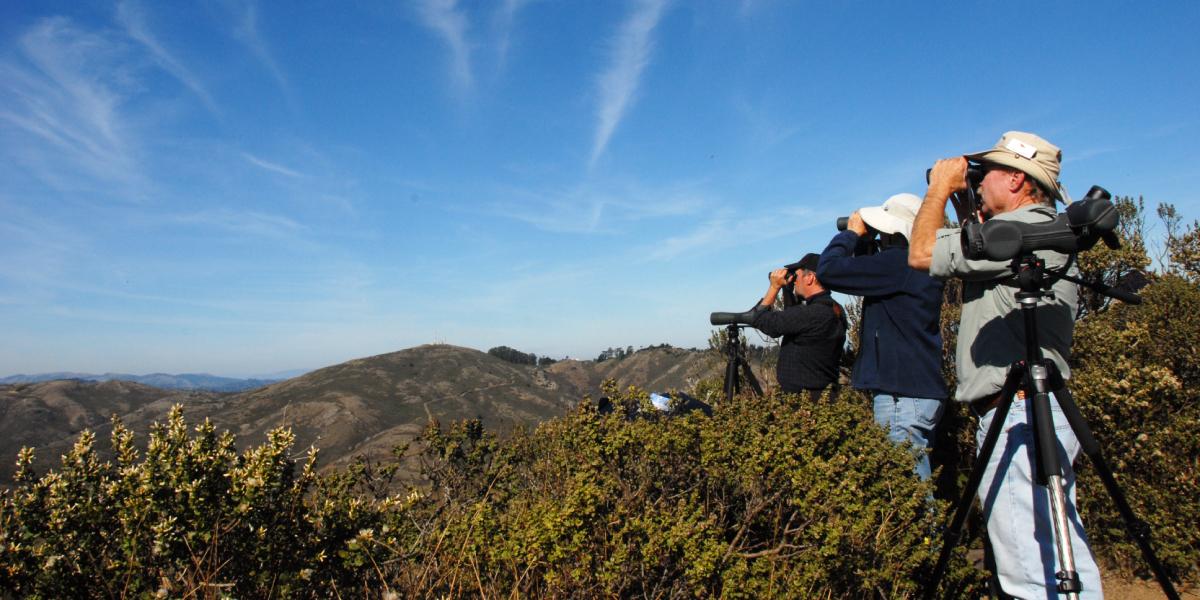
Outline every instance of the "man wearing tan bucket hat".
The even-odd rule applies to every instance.
[[[912,234],[911,227],[923,200],[912,194],[895,194],[879,206],[864,207],[850,216],[845,230],[835,235],[820,256],[817,277],[832,291],[863,297],[858,350],[850,385],[871,395],[875,420],[896,444],[909,442],[916,459],[914,471],[923,480],[930,479],[931,471],[927,450],[932,444],[936,427],[943,412],[947,389],[941,372],[942,342],[940,323],[943,283],[908,266],[908,241]]]
[[[980,164],[985,174],[979,186],[981,204],[978,218],[956,204],[959,222],[972,218],[1041,223],[1055,218],[1055,200],[1069,201],[1059,181],[1061,150],[1038,135],[1010,130],[989,150],[937,161],[930,174],[928,190],[913,227],[908,264],[939,279],[958,277],[963,281],[963,304],[956,352],[957,400],[968,403],[979,418],[976,439],[981,444],[990,426],[1009,365],[1024,356],[1024,330],[1009,263],[965,258],[958,228],[943,229],[947,199],[966,188],[968,160]],[[997,583],[1005,597],[1042,598],[1054,594],[1058,565],[1047,489],[1036,484],[1030,458],[1034,444],[1029,413],[1032,407],[1018,395],[1010,406],[997,447],[986,466],[978,496],[984,510]],[[1080,598],[1103,598],[1100,576],[1075,506],[1075,476],[1071,464],[1080,447],[1054,396],[1051,409],[1062,462],[1072,546],[1082,590]],[[1079,290],[1076,284],[1060,279],[1052,285],[1053,296],[1040,300],[1037,310],[1039,341],[1044,356],[1054,361],[1064,378],[1070,378],[1068,362]],[[1048,269],[1060,269],[1069,263],[1068,255],[1039,249],[1036,253]]]

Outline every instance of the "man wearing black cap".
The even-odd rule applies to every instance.
[[[752,326],[772,337],[782,336],[777,371],[777,377],[782,390],[791,393],[807,392],[814,398],[832,384],[837,384],[839,365],[844,345],[847,326],[844,312],[818,280],[816,274],[819,256],[809,252],[801,260],[769,273],[770,285],[762,300]],[[795,302],[779,311],[772,310],[780,291],[792,285]]]

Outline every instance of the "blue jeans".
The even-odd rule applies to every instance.
[[[1048,489],[1034,484],[1034,432],[1029,420],[1033,408],[1018,397],[1013,402],[982,478],[978,497],[983,507],[998,580],[1004,594],[1025,599],[1057,599],[1055,572],[1059,571]],[[1056,400],[1052,396],[1051,411],[1059,444],[1057,450],[1063,466],[1063,483],[1067,500],[1067,513],[1076,568],[1082,585],[1081,599],[1103,599],[1099,570],[1091,553],[1075,504],[1075,475],[1071,464],[1079,451],[1079,444]],[[993,408],[980,417],[977,433],[977,448],[982,444],[996,412]]]
[[[889,439],[895,443],[910,442],[917,461],[914,470],[919,478],[926,480],[930,479],[931,469],[927,452],[933,437],[934,430],[943,413],[943,405],[941,400],[904,397],[877,391],[874,397],[874,416],[876,423],[887,431]]]

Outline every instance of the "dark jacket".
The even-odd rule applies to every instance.
[[[821,255],[817,271],[818,279],[827,289],[864,298],[859,347],[851,381],[853,388],[918,398],[943,399],[947,397],[947,389],[941,372],[942,340],[940,333],[940,310],[942,302],[943,283],[908,266],[908,251],[906,247],[890,247],[874,254],[853,256],[859,236],[852,231],[843,231],[835,236]]]
[[[839,365],[845,341],[846,323],[844,311],[826,291],[779,311],[765,309],[755,317],[752,326],[772,337],[782,336],[777,371],[777,377],[783,391],[793,393],[805,390],[819,390],[837,381]]]

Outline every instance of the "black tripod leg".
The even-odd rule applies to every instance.
[[[730,403],[740,388],[737,367],[741,354],[738,326],[735,324],[731,324],[726,327],[726,338],[724,351],[727,358],[724,383],[725,400]]]
[[[1165,569],[1157,557],[1152,547],[1150,537],[1150,526],[1135,516],[1113,474],[1102,455],[1100,447],[1066,386],[1062,385],[1055,393],[1060,405],[1078,440],[1082,451],[1088,456],[1119,512],[1131,537],[1138,546],[1164,592],[1170,600],[1179,600],[1179,596],[1169,579]]]
[[[725,372],[724,387],[725,398],[727,402],[731,402],[737,392],[738,380],[737,365],[736,358],[730,357],[727,363]]]
[[[956,503],[951,523],[944,533],[945,539],[934,571],[927,583],[924,598],[930,600],[936,597],[937,588],[945,573],[952,550],[960,541],[961,531],[981,482],[987,464],[996,444],[1012,403],[1013,396],[1018,388],[1026,372],[1025,366],[1018,362],[1010,371],[1000,393],[1000,399],[995,411],[992,422],[976,457],[975,463],[961,496]]]
[[[739,362],[744,376],[754,391],[759,397],[763,396],[763,391],[748,362],[743,358],[739,358]]]
[[[1048,383],[1053,363],[1047,360],[1030,366],[1030,378],[1032,385],[1032,398],[1035,458],[1035,480],[1037,484],[1046,488],[1049,496],[1051,520],[1055,537],[1058,563],[1062,568],[1054,574],[1059,583],[1056,588],[1059,593],[1067,594],[1070,599],[1077,599],[1082,587],[1076,564],[1071,535],[1071,526],[1068,517],[1064,470],[1058,451],[1059,444],[1051,409]]]

